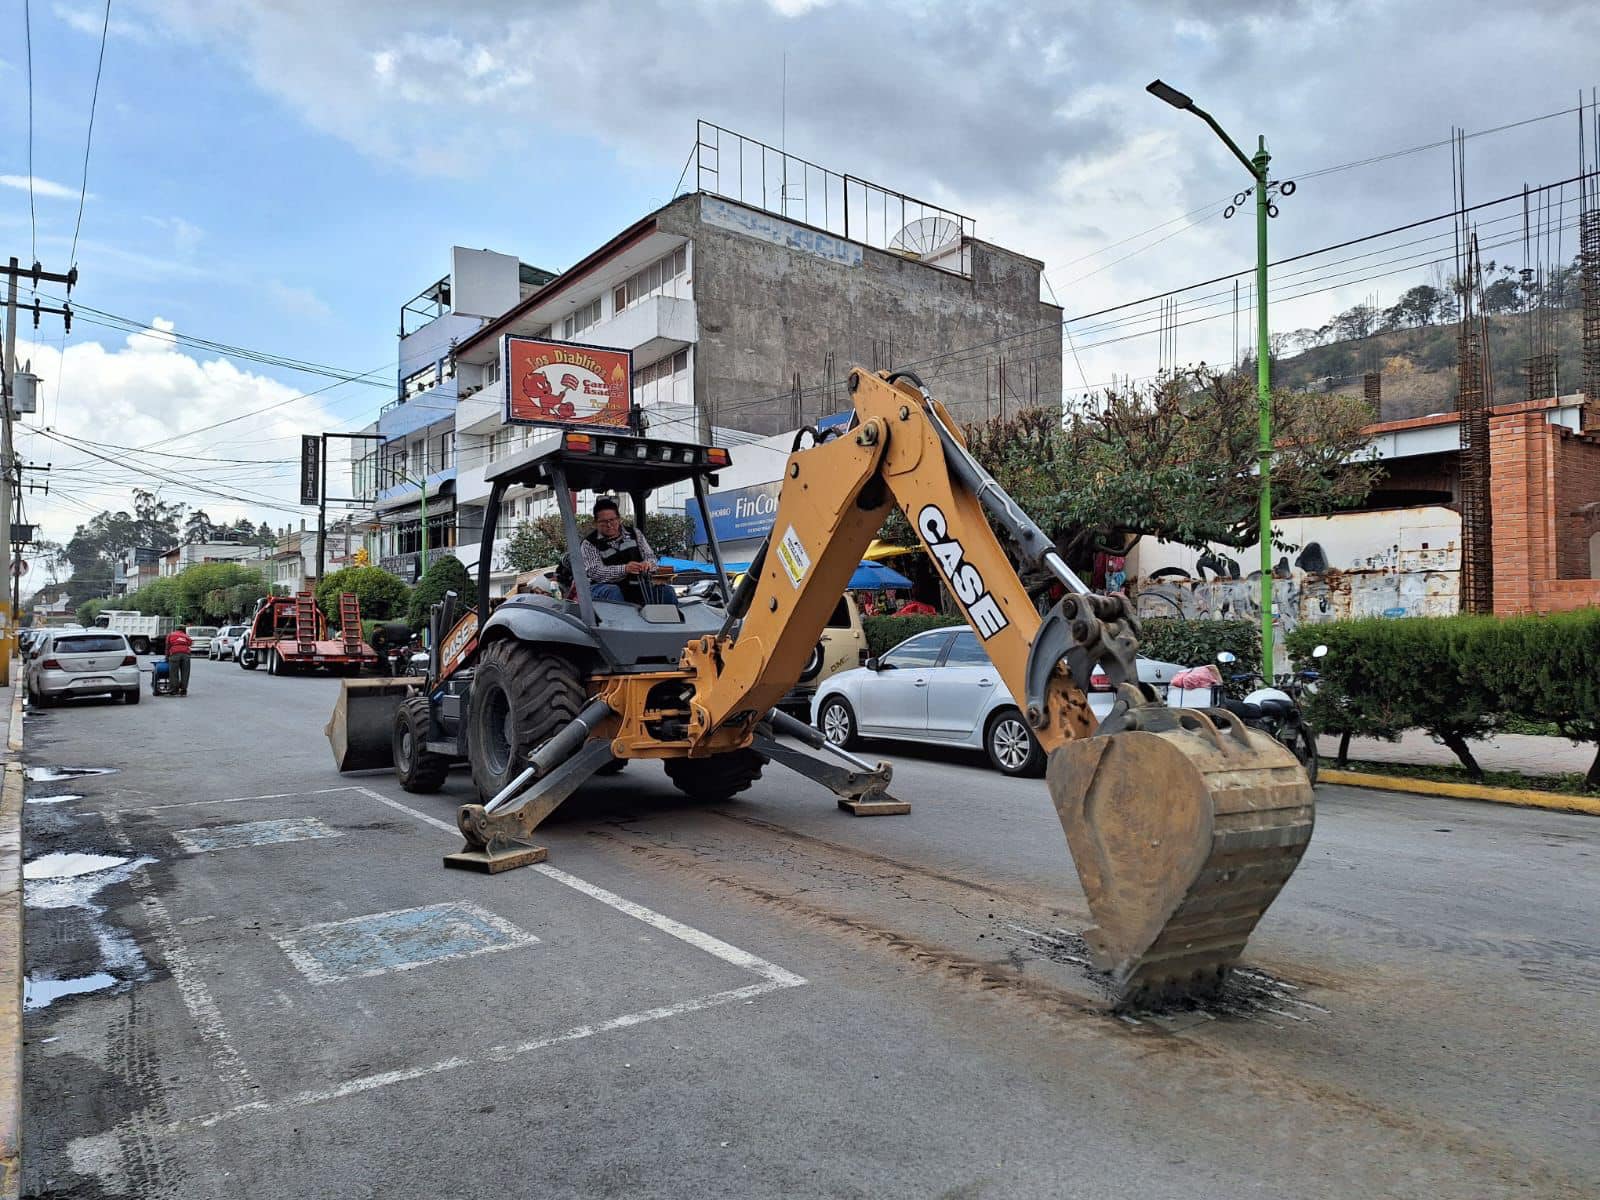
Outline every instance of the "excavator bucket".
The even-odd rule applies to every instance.
[[[393,743],[395,714],[402,700],[415,688],[416,680],[378,679],[344,679],[334,710],[324,730],[332,749],[337,769],[341,772],[391,768],[393,764]]]
[[[1219,709],[1174,710],[1148,702],[1109,717],[1102,733],[1061,746],[1049,755],[1048,784],[1097,926],[1084,935],[1096,966],[1109,973],[1118,996],[1126,1004],[1211,994],[1221,987],[1256,924],[1292,874],[1310,840],[1313,824],[1313,795],[1307,777],[1292,753],[1271,737]]]

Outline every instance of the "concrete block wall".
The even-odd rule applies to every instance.
[[[694,391],[710,423],[767,435],[795,427],[789,394],[797,371],[804,391],[802,419],[809,422],[848,406],[842,381],[851,365],[889,368],[980,344],[985,348],[925,371],[924,379],[960,420],[980,420],[997,408],[998,357],[1007,357],[1007,407],[1059,403],[1061,392],[1060,308],[1039,301],[1041,263],[984,242],[970,241],[971,277],[945,271],[866,246],[856,266],[707,223],[701,219],[701,196],[691,194],[659,213],[658,228],[694,240],[694,295],[699,327],[694,366]]]

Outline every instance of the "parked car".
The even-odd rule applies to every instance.
[[[25,670],[27,691],[32,702],[42,708],[68,697],[101,694],[119,696],[128,704],[139,702],[140,676],[137,659],[125,634],[102,630],[52,630],[28,660]]]
[[[219,628],[216,636],[211,640],[208,651],[208,657],[212,660],[230,660],[234,658],[241,638],[248,630],[248,626],[240,625],[232,625]]]
[[[184,627],[192,641],[192,654],[197,655],[203,653],[209,655],[210,648],[219,631],[218,627],[194,625]]]
[[[869,645],[860,610],[855,597],[847,591],[837,604],[804,667],[797,682],[778,704],[780,708],[804,719],[810,715],[814,694],[823,683],[844,671],[860,667],[869,657]]]
[[[838,673],[819,687],[812,706],[812,721],[832,743],[848,748],[859,736],[972,747],[984,750],[995,767],[1007,775],[1040,774],[1045,757],[1015,702],[971,628],[954,627],[918,633],[862,667]],[[1139,679],[1162,687],[1181,667],[1177,664],[1139,658]],[[1091,690],[1090,707],[1101,720],[1109,713],[1115,698],[1109,690]]]

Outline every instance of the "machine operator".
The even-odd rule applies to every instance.
[[[593,507],[594,527],[581,543],[583,566],[592,586],[594,601],[677,604],[676,594],[668,584],[655,582],[649,577],[657,565],[657,559],[642,530],[623,523],[617,502],[610,497],[599,497]]]

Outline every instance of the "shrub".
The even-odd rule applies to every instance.
[[[475,603],[476,585],[463,563],[454,554],[440,554],[432,562],[411,594],[407,609],[406,620],[413,630],[420,630],[426,625],[431,607],[442,600],[447,590],[456,592],[462,605],[470,606]]]
[[[1226,650],[1238,656],[1237,670],[1258,670],[1261,658],[1259,625],[1250,621],[1230,620],[1187,620],[1176,618],[1152,618],[1141,621],[1139,653],[1147,658],[1192,666],[1215,662],[1217,653]]]
[[[878,657],[909,637],[927,630],[955,626],[962,626],[967,623],[960,617],[935,614],[931,615],[886,616],[864,617],[863,624],[867,636],[870,656]]]
[[[318,606],[336,625],[339,617],[339,597],[342,592],[353,592],[359,600],[363,617],[379,620],[401,619],[405,617],[410,588],[399,578],[379,567],[347,567],[331,573],[318,584],[315,595]]]

